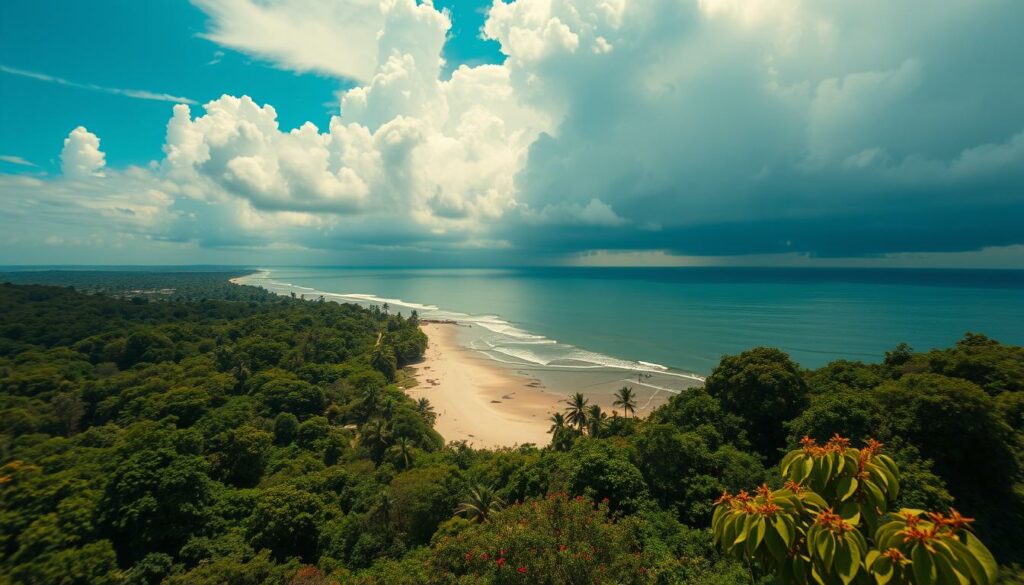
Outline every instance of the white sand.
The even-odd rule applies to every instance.
[[[564,408],[560,402],[562,395],[546,392],[536,386],[536,381],[502,367],[481,355],[458,345],[455,338],[458,325],[450,324],[426,323],[421,326],[430,340],[422,363],[415,365],[418,385],[406,392],[414,399],[425,397],[431,402],[438,416],[434,427],[448,441],[464,440],[478,449],[532,443],[543,446],[549,443],[549,415]]]

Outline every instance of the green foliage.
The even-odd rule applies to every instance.
[[[113,273],[107,286],[101,273],[81,274],[82,286],[102,294],[84,295],[67,288],[0,285],[0,582],[166,584],[606,582],[766,585],[772,577],[757,563],[716,550],[710,529],[715,495],[768,481],[780,500],[792,500],[794,524],[821,517],[825,508],[768,477],[763,464],[805,435],[823,442],[837,430],[856,439],[879,437],[899,469],[899,492],[892,501],[887,462],[858,480],[850,496],[833,503],[841,487],[850,488],[848,459],[833,457],[832,470],[805,453],[785,462],[789,481],[811,483],[840,520],[858,506],[857,530],[870,548],[889,521],[949,532],[956,515],[901,517],[869,508],[881,491],[886,510],[968,508],[978,520],[953,533],[969,551],[983,539],[1003,563],[1024,562],[1018,544],[1024,537],[1024,495],[1021,468],[1022,378],[1019,349],[971,334],[951,349],[916,353],[908,346],[892,351],[880,365],[839,360],[815,371],[801,371],[784,353],[763,348],[724,359],[703,388],[674,395],[645,420],[635,417],[622,390],[612,413],[603,412],[588,395],[573,396],[566,412],[552,417],[550,446],[483,450],[445,441],[433,428],[434,410],[388,382],[391,370],[416,361],[427,344],[417,319],[349,305],[285,298],[202,274]],[[914,539],[894,545],[911,563],[893,562],[893,582],[914,578]],[[861,564],[853,583],[885,568],[881,556]],[[947,559],[935,555],[935,568],[968,564],[956,549]],[[862,542],[843,528],[844,551]],[[75,284],[66,273],[39,276]],[[1002,570],[1008,584],[1020,571]],[[832,532],[837,520],[814,530]]]
[[[658,570],[654,555],[643,550],[636,518],[616,519],[605,504],[594,505],[591,500],[582,497],[570,498],[565,494],[553,494],[545,498],[529,500],[494,515],[490,521],[473,525],[460,533],[458,537],[441,537],[430,561],[432,570],[428,583],[466,582],[471,583],[649,583]]]
[[[889,584],[973,583],[983,585],[996,582],[998,571],[993,555],[967,527],[972,520],[951,509],[948,515],[904,508],[894,514],[886,512],[900,491],[900,473],[893,459],[881,452],[881,444],[870,440],[862,450],[849,447],[849,440],[836,436],[823,446],[806,436],[802,448],[785,455],[779,467],[787,483],[776,491],[763,484],[753,496],[744,491],[734,496],[725,491],[717,503],[711,524],[716,543],[728,552],[753,563],[785,584]]]
[[[704,383],[707,393],[719,400],[724,411],[738,416],[748,422],[748,437],[755,449],[766,458],[773,458],[778,450],[785,445],[786,434],[783,423],[800,414],[808,401],[808,387],[797,365],[791,361],[787,355],[777,349],[760,347],[742,353],[737,356],[725,356]]]

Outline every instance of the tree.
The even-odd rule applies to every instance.
[[[207,474],[207,463],[199,457],[188,454],[180,454],[154,436],[155,447],[137,451],[126,459],[118,462],[112,473],[98,508],[99,524],[110,537],[120,557],[129,560],[139,560],[149,552],[176,552],[192,534],[202,527],[209,512],[208,504],[212,501],[212,486]]]
[[[413,450],[415,446],[415,442],[403,436],[397,438],[394,443],[388,450],[392,453],[395,459],[402,469],[406,469],[410,467],[412,463]]]
[[[635,395],[633,390],[629,386],[624,386],[615,393],[616,400],[612,403],[614,407],[622,408],[624,417],[628,417],[629,414],[635,414],[635,409],[637,404]]]
[[[435,574],[431,583],[541,583],[555,585],[594,583],[608,584],[612,583],[635,584],[656,582],[655,573],[677,562],[669,553],[659,558],[653,550],[645,549],[642,539],[643,521],[636,517],[616,518],[606,503],[596,503],[585,497],[571,498],[564,493],[554,493],[544,498],[530,499],[489,517],[488,521],[474,523],[455,538],[441,539],[436,543],[431,565]]]
[[[374,456],[379,459],[380,456],[391,443],[391,431],[386,422],[380,418],[374,418],[363,425],[360,435],[360,442],[367,447]]]
[[[62,429],[66,436],[72,436],[78,429],[78,424],[85,412],[84,404],[76,394],[67,392],[57,395],[52,402],[54,414],[60,422]]]
[[[246,520],[247,532],[254,549],[268,548],[279,561],[292,557],[297,557],[306,562],[315,561],[320,528],[324,518],[324,503],[318,495],[302,490],[290,485],[284,485],[262,490],[253,507],[251,516]]]
[[[641,472],[622,455],[603,449],[592,449],[580,450],[578,445],[572,452],[574,463],[571,469],[568,483],[570,493],[583,495],[600,500],[607,499],[612,510],[633,513],[637,511],[646,503],[650,502],[649,492]]]
[[[607,424],[607,414],[603,412],[599,405],[593,404],[587,410],[587,416],[586,423],[588,431],[591,437],[597,438],[601,436]]]
[[[397,359],[393,348],[389,345],[382,343],[373,349],[370,360],[371,366],[385,376],[388,382],[394,382],[397,371]]]
[[[433,407],[427,398],[421,396],[416,403],[416,410],[424,419],[428,424],[433,425],[436,419],[437,415]]]
[[[282,378],[272,380],[262,385],[259,391],[259,397],[264,407],[264,411],[269,415],[275,415],[281,412],[289,412],[300,418],[304,418],[308,416],[322,414],[326,405],[326,401],[322,390],[318,387],[301,380]]]
[[[995,583],[999,573],[993,556],[969,528],[973,520],[952,509],[945,513],[908,509],[886,512],[899,493],[899,471],[894,461],[881,451],[881,444],[871,440],[861,449],[851,448],[850,441],[837,435],[823,446],[806,437],[800,449],[791,452],[782,459],[781,472],[786,484],[775,491],[764,484],[753,494],[743,491],[735,495],[725,492],[717,502],[711,525],[715,541],[720,547],[775,577],[778,583],[800,585],[815,583],[855,583],[929,585],[935,583],[970,583],[986,585]]]
[[[414,468],[399,474],[391,481],[387,491],[391,500],[391,516],[396,527],[400,533],[404,533],[406,542],[417,545],[429,542],[438,525],[451,517],[453,508],[457,505],[459,489],[462,483],[458,476],[458,470],[452,465],[434,465]]]
[[[798,366],[790,360],[789,356],[778,349],[759,347],[742,353],[737,356],[725,356],[704,383],[706,391],[719,400],[724,411],[738,415],[747,421],[747,434],[754,448],[766,458],[774,456],[778,449],[785,447],[786,431],[783,423],[797,416],[807,404],[808,389]]]
[[[490,486],[478,484],[470,487],[466,499],[456,508],[456,514],[462,515],[473,522],[486,522],[491,515],[501,510],[505,506],[503,501]]]
[[[557,412],[553,413],[549,419],[552,424],[548,431],[549,434],[554,434],[564,428],[566,423],[565,416],[561,413]]]
[[[565,408],[566,416],[566,421],[570,424],[575,425],[581,433],[584,429],[588,419],[587,414],[587,408],[589,401],[582,393],[575,393],[572,397],[564,401],[569,405]]]
[[[292,443],[298,435],[299,423],[297,417],[293,414],[289,412],[283,412],[278,414],[274,420],[274,434],[275,442],[279,445],[287,445]]]
[[[211,474],[227,483],[243,487],[250,487],[256,485],[262,476],[273,440],[273,435],[250,426],[246,426],[227,430],[211,439],[210,448]]]

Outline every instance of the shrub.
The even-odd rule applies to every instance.
[[[765,484],[752,495],[743,490],[735,496],[725,492],[717,503],[711,524],[715,541],[723,549],[775,576],[781,583],[798,585],[813,584],[912,584],[953,583],[986,585],[997,582],[997,566],[990,552],[968,528],[973,519],[962,517],[954,508],[945,514],[905,508],[887,515],[886,510],[899,493],[899,471],[894,461],[880,451],[882,445],[870,439],[863,449],[850,448],[849,441],[837,435],[823,446],[805,436],[802,449],[792,451],[782,459],[781,470],[786,482],[784,487],[773,491]]]

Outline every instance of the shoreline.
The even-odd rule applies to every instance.
[[[550,443],[549,418],[553,412],[562,412],[562,394],[545,391],[538,380],[519,374],[459,345],[456,339],[456,324],[428,322],[420,326],[428,338],[428,346],[423,360],[414,366],[417,385],[405,391],[413,399],[428,398],[437,415],[434,427],[447,442],[463,440],[477,448],[509,447],[529,443],[542,447]]]

